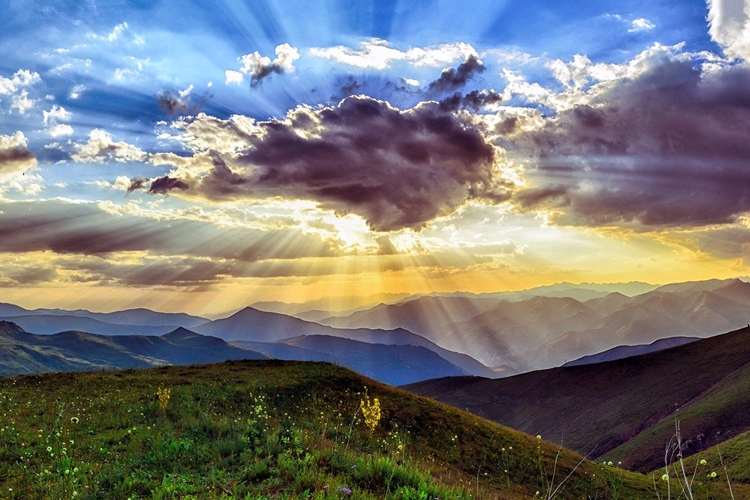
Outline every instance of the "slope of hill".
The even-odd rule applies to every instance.
[[[670,337],[655,341],[650,344],[643,344],[631,346],[619,346],[593,355],[587,356],[566,363],[561,367],[567,367],[598,363],[620,359],[654,352],[699,340],[699,337]]]
[[[278,343],[235,342],[242,346],[271,356],[278,359],[304,361],[325,361],[349,368],[361,374],[392,385],[401,385],[437,377],[466,375],[466,372],[425,347],[406,345],[395,345],[375,344],[335,337],[319,335],[295,337]]]
[[[572,449],[585,452],[595,448],[594,456],[617,456],[625,467],[648,471],[663,463],[664,445],[674,422],[674,411],[679,408],[685,440],[701,441],[704,448],[750,429],[750,414],[740,409],[750,407],[750,327],[733,332],[648,354],[602,363],[532,372],[497,380],[465,377],[440,379],[411,385],[407,388],[529,433],[540,433],[556,439],[564,437],[564,442]],[[662,434],[644,434],[635,451],[614,452],[620,445],[627,446],[657,424]]]
[[[26,332],[17,325],[0,320],[0,375],[10,375],[58,371],[106,370],[128,368],[141,368],[171,364],[209,363],[231,359],[266,359],[264,354],[230,345],[220,339],[199,335],[181,328],[162,336],[104,336],[75,331],[69,331],[48,335],[37,335]]]
[[[12,498],[68,498],[77,496],[103,498],[336,498],[383,499],[494,498],[517,499],[537,496],[563,499],[594,498],[651,498],[655,491],[650,477],[587,461],[558,446],[400,390],[394,389],[329,364],[268,361],[235,361],[222,364],[119,372],[44,375],[0,380],[0,424],[5,444],[0,450],[0,473],[4,492],[12,492]],[[723,498],[706,485],[698,493],[704,497]],[[663,496],[665,487],[659,483],[656,490]],[[360,408],[370,408],[367,419]],[[33,459],[34,467],[21,467]]]

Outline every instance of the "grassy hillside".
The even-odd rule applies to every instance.
[[[605,363],[539,371],[496,380],[464,377],[439,379],[410,385],[409,389],[459,407],[531,434],[540,433],[554,439],[564,436],[566,445],[580,453],[595,449],[593,456],[622,462],[626,468],[644,471],[655,469],[663,460],[663,444],[668,440],[673,428],[676,408],[682,424],[684,437],[694,445],[685,451],[695,453],[697,440],[705,448],[750,429],[750,415],[746,410],[750,404],[750,327],[737,331],[653,353]]]
[[[269,361],[234,361],[221,364],[96,373],[72,373],[0,378],[0,497],[16,499],[41,498],[374,498],[412,499],[553,497],[558,498],[656,498],[651,477],[588,461],[575,468],[580,456],[549,443],[418,396],[372,381],[330,364]],[[373,408],[377,397],[381,418],[369,411],[370,428],[360,406],[364,400]]]

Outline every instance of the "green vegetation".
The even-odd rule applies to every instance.
[[[591,462],[568,450],[408,392],[388,387],[331,364],[270,361],[234,361],[221,364],[112,372],[48,374],[0,379],[0,498],[115,498],[119,499],[210,498],[280,499],[285,498],[419,499],[476,498],[656,498],[652,477],[624,471],[615,466]],[[664,484],[657,483],[659,495],[665,496]]]

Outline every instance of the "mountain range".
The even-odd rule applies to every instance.
[[[321,301],[305,304],[288,304],[297,314],[318,317],[317,321],[306,320],[290,315],[248,307],[224,318],[211,320],[183,313],[164,313],[141,309],[101,313],[78,310],[42,309],[28,310],[12,304],[0,304],[0,319],[13,322],[27,332],[46,334],[73,331],[112,336],[162,336],[181,327],[202,335],[217,337],[228,342],[276,343],[303,336],[318,336],[347,339],[363,343],[425,348],[466,374],[494,378],[563,365],[585,357],[591,362],[658,350],[677,343],[683,338],[704,338],[750,324],[750,283],[735,279],[680,283],[656,287],[640,283],[600,285],[566,283],[519,292],[474,295],[465,293],[439,294],[411,297],[393,296],[394,302],[346,313],[336,312],[322,319]],[[283,309],[283,304],[270,302],[261,305]],[[643,290],[647,292],[629,296],[622,292],[635,293]],[[294,359],[304,359],[298,351]],[[363,354],[368,346],[359,346]]]
[[[583,301],[570,297],[552,297],[538,296],[518,301],[500,300],[493,303],[491,298],[469,299],[462,297],[420,297],[395,304],[381,305],[345,316],[330,317],[319,322],[342,328],[403,328],[420,335],[447,349],[468,354],[488,366],[505,368],[507,374],[559,366],[581,357],[595,354],[618,346],[646,344],[669,337],[708,337],[750,324],[750,284],[738,279],[728,280],[716,280],[668,285],[631,297],[618,292]]]

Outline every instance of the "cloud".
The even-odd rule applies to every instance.
[[[225,70],[225,84],[229,85],[234,84],[240,85],[244,80],[244,76],[242,72],[233,70]]]
[[[631,28],[627,32],[636,32],[652,30],[657,26],[647,19],[643,18],[638,18],[633,20],[631,24]]]
[[[318,234],[304,233],[295,227],[269,228],[248,225],[220,226],[210,219],[196,220],[176,214],[158,213],[158,218],[130,213],[127,207],[85,203],[72,203],[56,200],[29,202],[0,202],[0,209],[3,215],[0,219],[0,252],[27,252],[50,251],[59,254],[74,254],[100,256],[122,252],[147,252],[151,255],[175,256],[180,255],[204,258],[231,259],[247,262],[314,257],[329,257],[337,254],[335,247]]]
[[[495,165],[495,150],[473,126],[433,102],[423,103],[411,109],[402,111],[374,98],[360,96],[344,99],[338,106],[314,108],[300,106],[290,112],[282,122],[276,120],[254,124],[255,132],[249,134],[235,128],[235,133],[247,142],[244,150],[236,155],[212,153],[212,168],[197,177],[194,169],[182,175],[179,168],[169,176],[181,179],[191,187],[187,195],[229,200],[233,199],[278,197],[314,200],[324,209],[361,215],[374,230],[383,231],[422,227],[433,218],[450,213],[470,198],[496,202],[507,199],[509,187],[498,181]],[[229,122],[213,119],[212,124],[226,136],[234,126]],[[203,132],[209,139],[214,133],[203,123]]]
[[[65,136],[69,136],[74,134],[74,130],[70,125],[64,124],[58,124],[52,126],[47,129],[47,132],[50,137],[55,138]]]
[[[69,121],[71,118],[71,114],[61,106],[57,105],[53,105],[50,111],[43,111],[43,121],[44,125],[53,125],[61,121]]]
[[[480,91],[475,90],[463,95],[457,92],[451,96],[440,101],[440,105],[441,109],[451,112],[461,109],[469,109],[475,112],[486,105],[496,104],[502,101],[502,96],[497,93],[493,90],[488,91],[484,90]]]
[[[428,85],[428,91],[434,94],[453,91],[463,87],[472,78],[476,75],[486,71],[483,64],[475,55],[471,55],[455,69],[451,68],[443,70],[440,77]]]
[[[28,91],[24,89],[18,94],[13,96],[11,100],[11,109],[16,109],[21,115],[25,114],[28,110],[33,108],[36,101],[35,99],[30,99],[28,96]]]
[[[551,207],[559,212],[558,221],[566,224],[629,225],[639,228],[691,227],[731,223],[750,210],[750,141],[750,69],[739,65],[702,74],[689,60],[672,60],[641,73],[637,78],[618,81],[589,103],[574,106],[550,120],[539,130],[522,134],[507,144],[509,155],[521,161],[530,157],[526,174],[535,186],[517,194],[515,199],[521,207]]]
[[[27,148],[27,140],[23,133],[19,131],[12,135],[0,135],[0,181],[34,168],[38,165],[35,155]]]
[[[189,189],[188,184],[178,179],[172,178],[168,176],[164,176],[153,181],[149,189],[149,193],[154,194],[166,194],[173,189],[185,190]],[[128,188],[129,192],[132,189]]]
[[[103,163],[107,161],[113,161],[121,163],[135,161],[142,161],[146,160],[148,155],[137,147],[122,141],[115,142],[109,133],[100,129],[94,129],[89,134],[89,138],[87,142],[83,144],[77,144],[75,148],[77,152],[70,156],[75,161],[80,162]]]
[[[38,73],[27,70],[19,70],[10,78],[6,78],[0,75],[0,95],[7,95],[12,94],[21,88],[29,86],[42,81]]]
[[[375,38],[361,42],[359,50],[355,50],[342,46],[326,48],[310,48],[310,54],[317,57],[331,59],[337,62],[362,69],[373,69],[382,70],[390,67],[392,62],[397,61],[409,62],[417,66],[439,66],[452,63],[458,60],[466,59],[471,56],[476,56],[478,52],[470,45],[465,43],[447,44],[424,48],[414,48],[404,51],[391,47],[387,41]]]
[[[163,91],[156,96],[159,109],[166,112],[170,117],[196,114],[204,107],[212,95],[208,93],[198,96],[192,93],[194,88],[192,85],[175,95],[169,91]]]
[[[71,135],[75,132],[70,125],[58,123],[62,121],[65,122],[70,120],[72,116],[71,113],[61,106],[54,104],[50,111],[43,111],[43,124],[48,127],[47,132],[49,136],[54,138]]]
[[[239,71],[229,70],[225,72],[226,79],[225,84],[238,84],[242,83],[244,79],[244,75],[250,75],[251,87],[256,87],[265,79],[273,74],[280,74],[289,73],[294,71],[294,63],[300,56],[298,50],[287,43],[283,43],[275,48],[276,58],[272,61],[268,56],[261,56],[259,52],[244,55],[237,59],[242,65]]]
[[[111,43],[123,40],[136,45],[143,45],[145,42],[143,38],[135,34],[131,31],[127,22],[123,22],[123,23],[116,25],[111,32],[101,35],[93,33],[88,33],[87,37],[94,40]]]
[[[731,58],[750,59],[750,3],[746,0],[708,0],[709,12],[708,16],[709,26],[709,33],[712,39],[724,48],[725,55]]]

